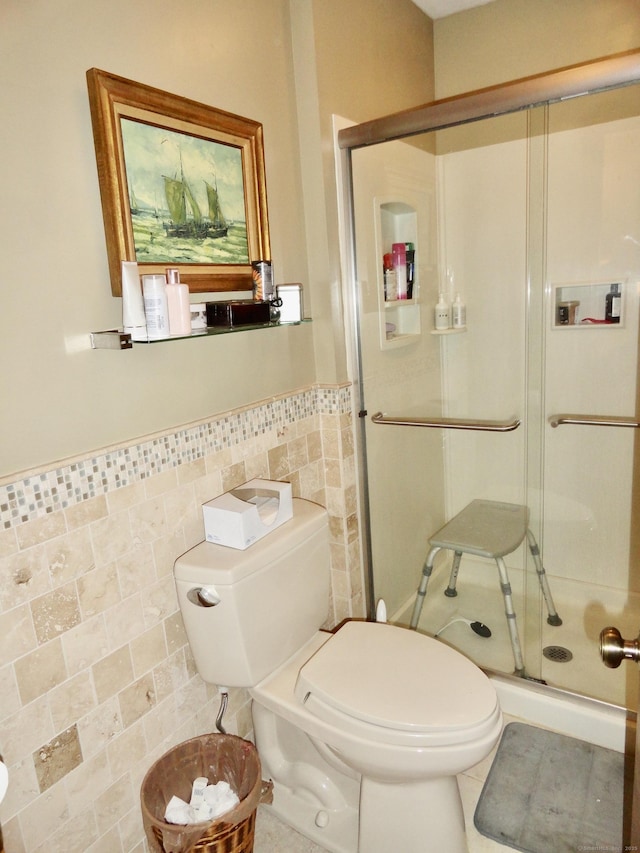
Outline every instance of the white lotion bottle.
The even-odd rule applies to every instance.
[[[180,282],[180,274],[178,268],[167,268],[166,273],[167,278],[166,291],[168,310],[170,336],[186,336],[191,334],[191,319],[189,293],[188,285]]]
[[[459,293],[458,292],[452,307],[452,325],[454,329],[462,329],[466,327],[466,307],[462,301]]]
[[[440,292],[438,302],[435,307],[435,329],[441,331],[449,329],[451,325],[451,317],[450,306],[446,301],[442,292]]]
[[[121,268],[122,307],[123,313],[123,331],[131,336],[132,341],[147,341],[147,329],[142,290],[138,266],[137,262],[121,261]]]
[[[147,336],[149,340],[156,340],[170,337],[165,275],[157,274],[142,275],[144,305],[147,327]]]

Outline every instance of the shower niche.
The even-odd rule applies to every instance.
[[[418,268],[419,250],[418,241],[418,216],[414,207],[404,201],[375,199],[376,221],[376,242],[378,265],[376,278],[377,284],[379,315],[380,343],[381,350],[405,346],[418,340],[421,334],[421,320],[420,316]],[[407,258],[408,280],[408,291],[406,299],[391,298],[385,285],[384,255],[391,255],[394,242],[413,245],[413,260]]]
[[[621,281],[554,283],[551,304],[552,312],[551,324],[554,329],[619,328],[624,327],[625,285]]]

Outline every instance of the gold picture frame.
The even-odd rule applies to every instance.
[[[137,261],[141,274],[164,273],[167,267],[179,268],[181,281],[187,284],[191,292],[242,291],[252,289],[251,261],[270,260],[270,251],[262,124],[95,68],[86,71],[112,292],[115,297],[121,295],[121,261]]]

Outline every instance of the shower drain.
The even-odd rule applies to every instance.
[[[568,662],[572,660],[573,656],[572,652],[568,649],[561,646],[552,645],[543,648],[543,655],[548,659],[555,662],[562,663]]]

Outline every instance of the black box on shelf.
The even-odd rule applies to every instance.
[[[270,320],[270,307],[268,302],[251,300],[238,300],[234,301],[206,302],[207,326],[213,327],[218,326],[224,326],[229,327],[236,326],[268,324]]]

